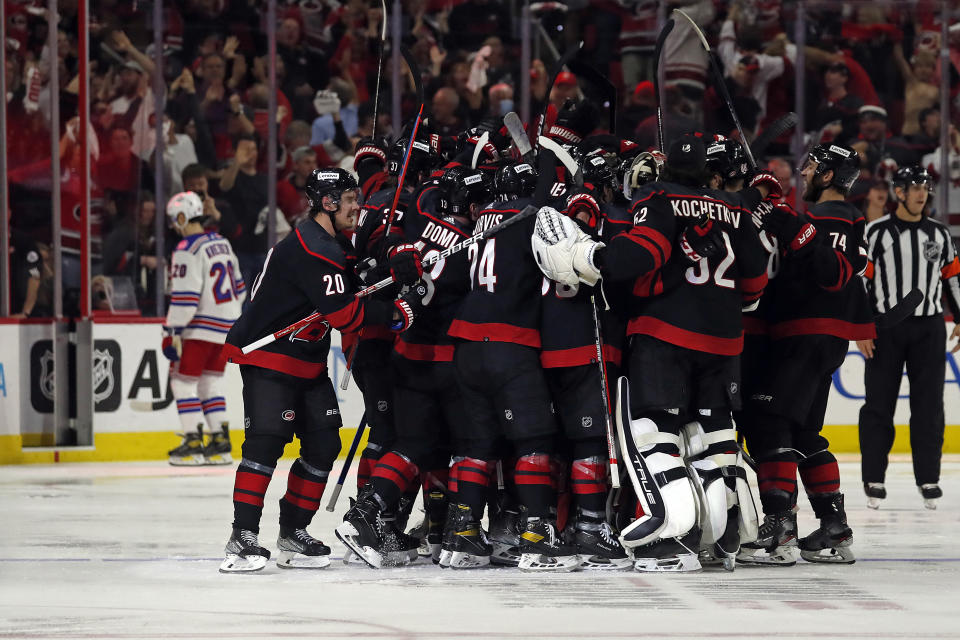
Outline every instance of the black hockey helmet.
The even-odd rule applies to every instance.
[[[585,185],[591,186],[595,191],[607,187],[615,191],[617,190],[617,181],[615,173],[610,167],[606,159],[602,153],[597,152],[593,152],[584,156],[581,161],[584,181]]]
[[[493,195],[491,180],[488,174],[483,171],[462,166],[455,166],[446,170],[439,180],[438,187],[440,198],[440,207],[444,215],[456,215],[469,217],[470,213],[469,208],[471,204],[483,205],[490,201]]]
[[[346,191],[359,189],[358,183],[351,173],[343,169],[337,168],[326,168],[322,169],[315,169],[306,180],[304,191],[311,204],[311,212],[316,212],[322,210],[322,201],[324,196],[329,196],[334,204],[338,206],[343,192]]]
[[[508,163],[499,168],[493,178],[493,188],[496,198],[501,201],[512,200],[532,195],[536,187],[537,181],[537,172],[530,164],[523,162],[521,163]]]
[[[828,171],[833,171],[833,178],[829,186],[834,188],[842,193],[847,194],[860,175],[860,155],[851,148],[831,143],[817,145],[810,150],[808,159],[818,163],[814,176],[821,176]]]
[[[706,164],[708,171],[720,175],[723,183],[722,185],[731,180],[742,179],[746,177],[748,169],[748,162],[742,146],[740,142],[731,138],[717,135],[713,143],[706,146]]]
[[[409,175],[414,176],[431,170],[439,158],[439,154],[430,144],[430,140],[417,138],[410,147]],[[399,176],[403,169],[404,158],[409,142],[409,137],[404,137],[395,141],[388,151],[387,156],[387,169],[390,175]]]
[[[922,185],[926,185],[927,191],[933,193],[934,182],[934,178],[926,169],[919,165],[907,165],[897,169],[893,176],[892,183],[892,187],[900,187],[906,190],[911,184]]]

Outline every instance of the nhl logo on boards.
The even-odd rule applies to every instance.
[[[583,428],[588,429],[593,425],[593,421],[592,416],[583,416],[581,419],[581,424]]]
[[[377,410],[380,412],[386,412],[388,409],[388,404],[386,400],[380,400],[377,404]]]
[[[113,392],[115,381],[113,373],[113,356],[108,350],[94,349],[93,360],[94,402],[99,403],[108,398]]]
[[[294,411],[289,409],[282,412],[281,416],[283,420],[289,422],[295,419],[296,415]]]
[[[925,241],[923,244],[923,255],[926,260],[933,263],[937,262],[942,252],[942,244],[934,241]]]
[[[507,420],[513,420],[513,414],[512,410],[508,409],[506,409],[504,413]]]

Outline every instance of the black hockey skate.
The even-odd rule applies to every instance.
[[[488,541],[479,520],[475,519],[469,506],[461,504],[451,504],[448,511],[448,516],[445,528],[439,566],[457,569],[475,568],[489,565],[493,548]]]
[[[821,522],[819,528],[809,535],[799,539],[800,557],[809,562],[851,564],[855,562],[855,557],[850,548],[853,540],[852,530],[847,526],[843,494],[836,493],[823,496],[812,496],[811,500],[815,513]]]
[[[258,571],[264,568],[271,555],[270,551],[260,546],[256,532],[234,528],[225,548],[225,559],[221,564],[219,569],[220,573],[244,572]]]
[[[925,509],[934,510],[937,508],[937,500],[943,496],[942,491],[938,484],[931,483],[918,486],[918,488],[923,498]]]
[[[881,501],[885,499],[887,495],[885,487],[883,483],[867,482],[869,483],[864,483],[864,491],[867,498],[867,507],[874,510],[879,509]]]
[[[633,561],[628,555],[614,534],[608,522],[590,522],[578,520],[575,525],[574,543],[579,557],[580,568],[590,570],[618,570],[631,568]]]
[[[168,452],[169,459],[169,464],[173,466],[196,466],[205,464],[203,440],[201,434],[199,432],[184,434],[182,442],[179,446],[173,449]]]
[[[520,552],[521,514],[515,509],[506,508],[498,510],[496,514],[490,516],[489,539],[493,548],[491,563],[503,566],[518,566],[520,558]]]
[[[740,518],[738,505],[734,505],[728,508],[726,527],[719,540],[705,548],[700,549],[699,559],[702,566],[707,567],[721,566],[725,571],[734,571],[737,555],[740,549]]]
[[[305,528],[294,528],[281,526],[277,543],[279,552],[276,563],[278,567],[285,568],[319,569],[330,565],[330,548],[310,535]]]
[[[690,532],[679,537],[661,539],[647,545],[639,546],[633,549],[634,557],[634,570],[641,572],[653,573],[668,572],[696,572],[702,570],[697,551],[700,545],[700,530],[695,526]]]
[[[207,444],[203,449],[203,455],[205,464],[210,465],[227,465],[232,463],[232,447],[228,436],[226,430],[222,432],[212,434]]]
[[[562,572],[573,571],[579,567],[580,561],[576,548],[572,545],[563,543],[558,534],[555,523],[542,518],[528,517],[525,529],[520,535],[520,558],[518,566],[521,571],[532,572],[541,572],[545,571]]]
[[[384,534],[381,519],[382,506],[376,496],[365,486],[356,501],[344,516],[344,522],[335,529],[336,536],[355,554],[365,563],[372,568],[378,569],[383,565],[384,557]]]
[[[740,563],[752,565],[791,566],[796,564],[794,549],[797,544],[797,531],[796,516],[792,509],[787,511],[764,515],[764,522],[759,526],[758,537],[756,541],[742,545],[736,559]]]

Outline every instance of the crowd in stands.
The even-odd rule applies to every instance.
[[[269,119],[270,86],[264,0],[177,0],[164,3],[162,65],[155,62],[150,4],[127,0],[94,0],[90,5],[89,132],[94,274],[131,278],[144,314],[155,315],[155,270],[165,265],[158,245],[170,253],[173,237],[157,242],[155,216],[163,214],[165,203],[155,202],[156,146],[162,145],[164,196],[189,188],[200,194],[211,225],[232,242],[247,282],[258,272],[267,251],[268,131],[277,127],[277,231],[282,236],[308,211],[304,180],[315,167],[351,167],[354,144],[374,130],[388,138],[403,125],[391,121],[390,50],[385,55],[378,116],[373,107],[383,13],[378,0],[279,0],[277,13],[276,118]],[[850,143],[862,156],[862,178],[853,195],[872,216],[889,207],[887,180],[895,165],[919,161],[940,174],[940,127],[949,126],[951,202],[960,211],[960,29],[951,29],[950,113],[940,113],[940,3],[929,0],[832,2],[808,0],[803,56],[794,42],[797,4],[786,0],[572,0],[539,4],[535,15],[560,51],[583,39],[583,58],[609,77],[619,90],[617,133],[648,147],[656,145],[654,51],[661,5],[682,8],[702,26],[712,42],[748,138],[796,106],[795,77],[803,74],[809,138]],[[77,99],[79,93],[76,2],[60,1],[56,66],[59,94],[60,129],[50,133],[51,54],[47,46],[48,12],[39,0],[5,0],[7,158],[15,288],[14,311],[35,317],[51,313],[51,275],[59,268],[68,291],[77,286],[81,183]],[[488,0],[402,0],[402,38],[418,64],[432,131],[449,136],[520,107],[521,76],[529,73],[534,114],[548,101],[556,105],[578,94],[578,77],[562,72],[550,96],[545,95],[553,60],[543,46],[529,69],[520,68],[519,3]],[[666,137],[697,128],[730,136],[735,128],[710,77],[708,60],[690,27],[679,21],[664,49]],[[51,134],[59,138],[64,264],[51,263]],[[785,135],[764,158],[790,191],[796,162]],[[403,119],[410,118],[418,107],[410,74],[403,72]],[[155,113],[154,80],[159,73],[165,90],[164,113]],[[960,5],[953,3],[949,24],[960,23]],[[163,136],[157,141],[156,118],[162,118]]]

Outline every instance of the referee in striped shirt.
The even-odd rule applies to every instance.
[[[885,496],[884,477],[895,433],[893,418],[905,365],[910,385],[910,441],[915,479],[927,507],[933,509],[942,493],[938,485],[945,422],[943,396],[944,391],[946,330],[942,302],[945,297],[956,322],[960,322],[960,263],[947,227],[923,214],[933,182],[926,170],[918,166],[906,166],[897,170],[893,181],[894,191],[899,204],[895,214],[882,216],[865,227],[870,260],[865,275],[876,314],[888,312],[909,290],[920,289],[925,297],[911,317],[894,327],[878,329],[878,340],[857,341],[858,347],[866,359],[865,376],[865,403],[859,415],[859,435],[862,458],[862,478],[869,508],[877,508]],[[960,338],[959,323],[950,338]],[[960,350],[960,341],[951,351]]]

